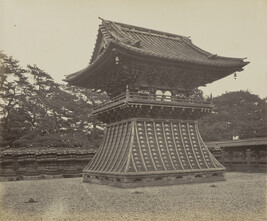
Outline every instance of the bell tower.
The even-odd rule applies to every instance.
[[[131,187],[155,185],[167,185],[198,182],[209,182],[225,180],[224,175],[225,168],[215,158],[210,152],[200,136],[197,119],[212,111],[212,104],[208,101],[203,99],[194,92],[196,88],[224,77],[242,69],[248,63],[238,58],[227,58],[214,55],[204,51],[196,46],[186,37],[104,20],[100,26],[95,49],[89,66],[81,71],[68,76],[66,80],[71,84],[104,91],[110,96],[110,100],[95,106],[92,113],[94,117],[107,124],[103,141],[97,153],[83,171],[83,182],[106,184],[121,187]]]

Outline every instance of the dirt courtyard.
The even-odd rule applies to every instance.
[[[266,195],[266,182],[267,174],[261,173],[226,173],[226,177],[227,181],[212,183],[190,184],[158,187],[147,187],[128,189],[123,189],[101,185],[82,183],[80,178],[36,180],[5,182],[0,183],[1,202],[0,213],[0,221],[13,220],[60,220],[64,221],[71,220],[152,220],[195,220],[199,221],[224,220],[251,220],[255,221],[260,220],[267,220]]]

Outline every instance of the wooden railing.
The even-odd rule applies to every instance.
[[[112,98],[112,99],[101,103],[94,106],[93,109],[94,110],[101,108],[105,106],[111,105],[112,104],[120,102],[118,101],[126,100],[126,93],[124,93],[120,95]]]
[[[123,102],[135,101],[140,102],[149,102],[161,104],[171,103],[174,104],[185,104],[183,105],[190,104],[194,104],[211,105],[211,102],[206,100],[201,99],[184,97],[184,98],[176,96],[163,95],[149,94],[144,94],[133,92],[127,92],[112,98],[111,100],[104,102],[95,106],[94,106],[93,110],[96,110],[100,108],[111,106],[118,103]]]

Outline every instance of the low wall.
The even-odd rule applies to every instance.
[[[9,149],[4,151],[0,155],[0,181],[4,181],[34,179],[54,178],[67,177],[74,177],[81,176],[83,168],[87,165],[94,155],[96,150],[78,149],[63,149],[29,150],[25,150]]]
[[[56,178],[65,177],[75,177],[82,176],[82,169],[88,164],[95,154],[96,150],[94,149],[63,149],[48,149],[44,150],[24,149],[25,150],[11,149],[0,152],[0,181],[4,181],[34,179]],[[226,167],[227,171],[252,172],[267,172],[267,156],[266,147],[260,147],[256,146],[249,149],[241,148],[224,148],[215,150],[214,148],[210,148],[211,151],[216,158]]]
[[[221,149],[223,150],[217,151],[211,150],[212,154],[226,167],[226,171],[233,172],[267,172],[267,153],[266,149],[252,148],[250,149],[245,149],[243,148],[242,150],[233,148]]]

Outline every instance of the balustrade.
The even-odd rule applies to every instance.
[[[159,104],[165,104],[170,102],[175,105],[176,104],[185,104],[183,105],[190,104],[205,104],[210,106],[211,102],[203,99],[198,98],[182,97],[170,95],[147,94],[134,92],[126,92],[111,99],[105,102],[98,104],[92,109],[95,110],[105,107],[111,106],[121,102],[127,102],[131,101],[142,102],[151,102]]]

